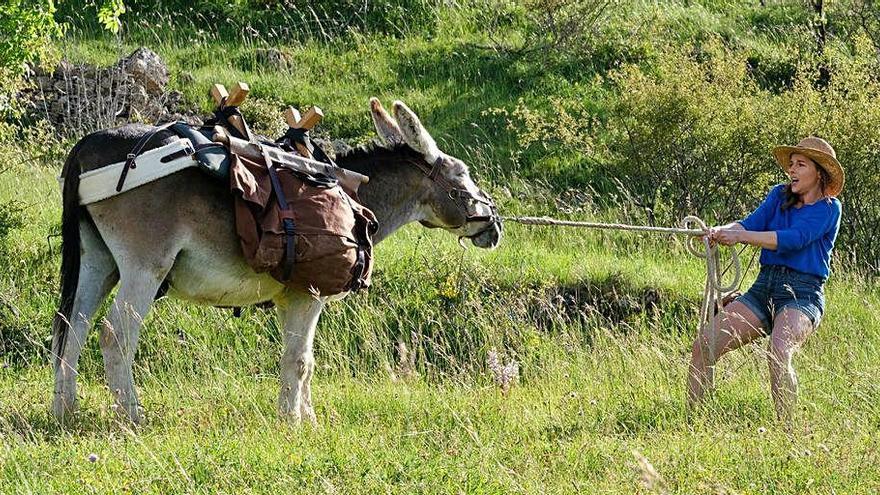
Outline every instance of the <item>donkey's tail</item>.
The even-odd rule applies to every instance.
[[[62,169],[63,184],[62,191],[62,259],[60,273],[60,297],[59,308],[55,315],[53,323],[53,353],[56,368],[60,363],[63,353],[78,284],[81,259],[80,219],[82,215],[89,215],[79,203],[80,172],[77,156],[84,140],[80,140],[71,150]]]

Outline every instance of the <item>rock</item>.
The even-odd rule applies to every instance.
[[[188,106],[181,93],[174,91],[166,92],[169,75],[167,67],[155,53],[145,48],[141,48],[110,66],[101,67],[84,64],[75,65],[63,59],[51,72],[35,70],[29,74],[30,84],[18,93],[28,117],[34,120],[46,119],[61,136],[80,136],[92,131],[136,121],[150,123],[173,120],[182,120],[197,125],[203,124],[196,109]]]
[[[159,94],[164,91],[169,79],[169,73],[166,65],[156,53],[144,47],[140,47],[127,57],[121,60],[119,64],[129,74],[131,74],[135,81],[141,85],[151,94]]]
[[[130,88],[129,97],[131,106],[135,109],[142,110],[146,108],[151,99],[145,87],[140,85],[135,85]]]

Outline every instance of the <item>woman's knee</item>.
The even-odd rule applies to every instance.
[[[773,335],[770,340],[768,357],[771,365],[783,366],[787,366],[791,363],[793,356],[797,349],[797,346],[784,337]]]

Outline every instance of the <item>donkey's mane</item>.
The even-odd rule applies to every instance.
[[[424,160],[422,155],[406,144],[395,144],[390,147],[375,142],[371,142],[354,148],[337,157],[337,164],[342,167],[368,176],[405,166],[411,166],[410,163]]]

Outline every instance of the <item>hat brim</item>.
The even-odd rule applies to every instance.
[[[826,171],[830,178],[830,184],[826,184],[825,194],[832,197],[838,196],[843,189],[845,176],[843,168],[836,158],[824,152],[817,150],[795,146],[778,146],[773,149],[773,154],[783,171],[787,174],[790,166],[790,157],[794,154],[800,154],[806,156],[812,160]]]

